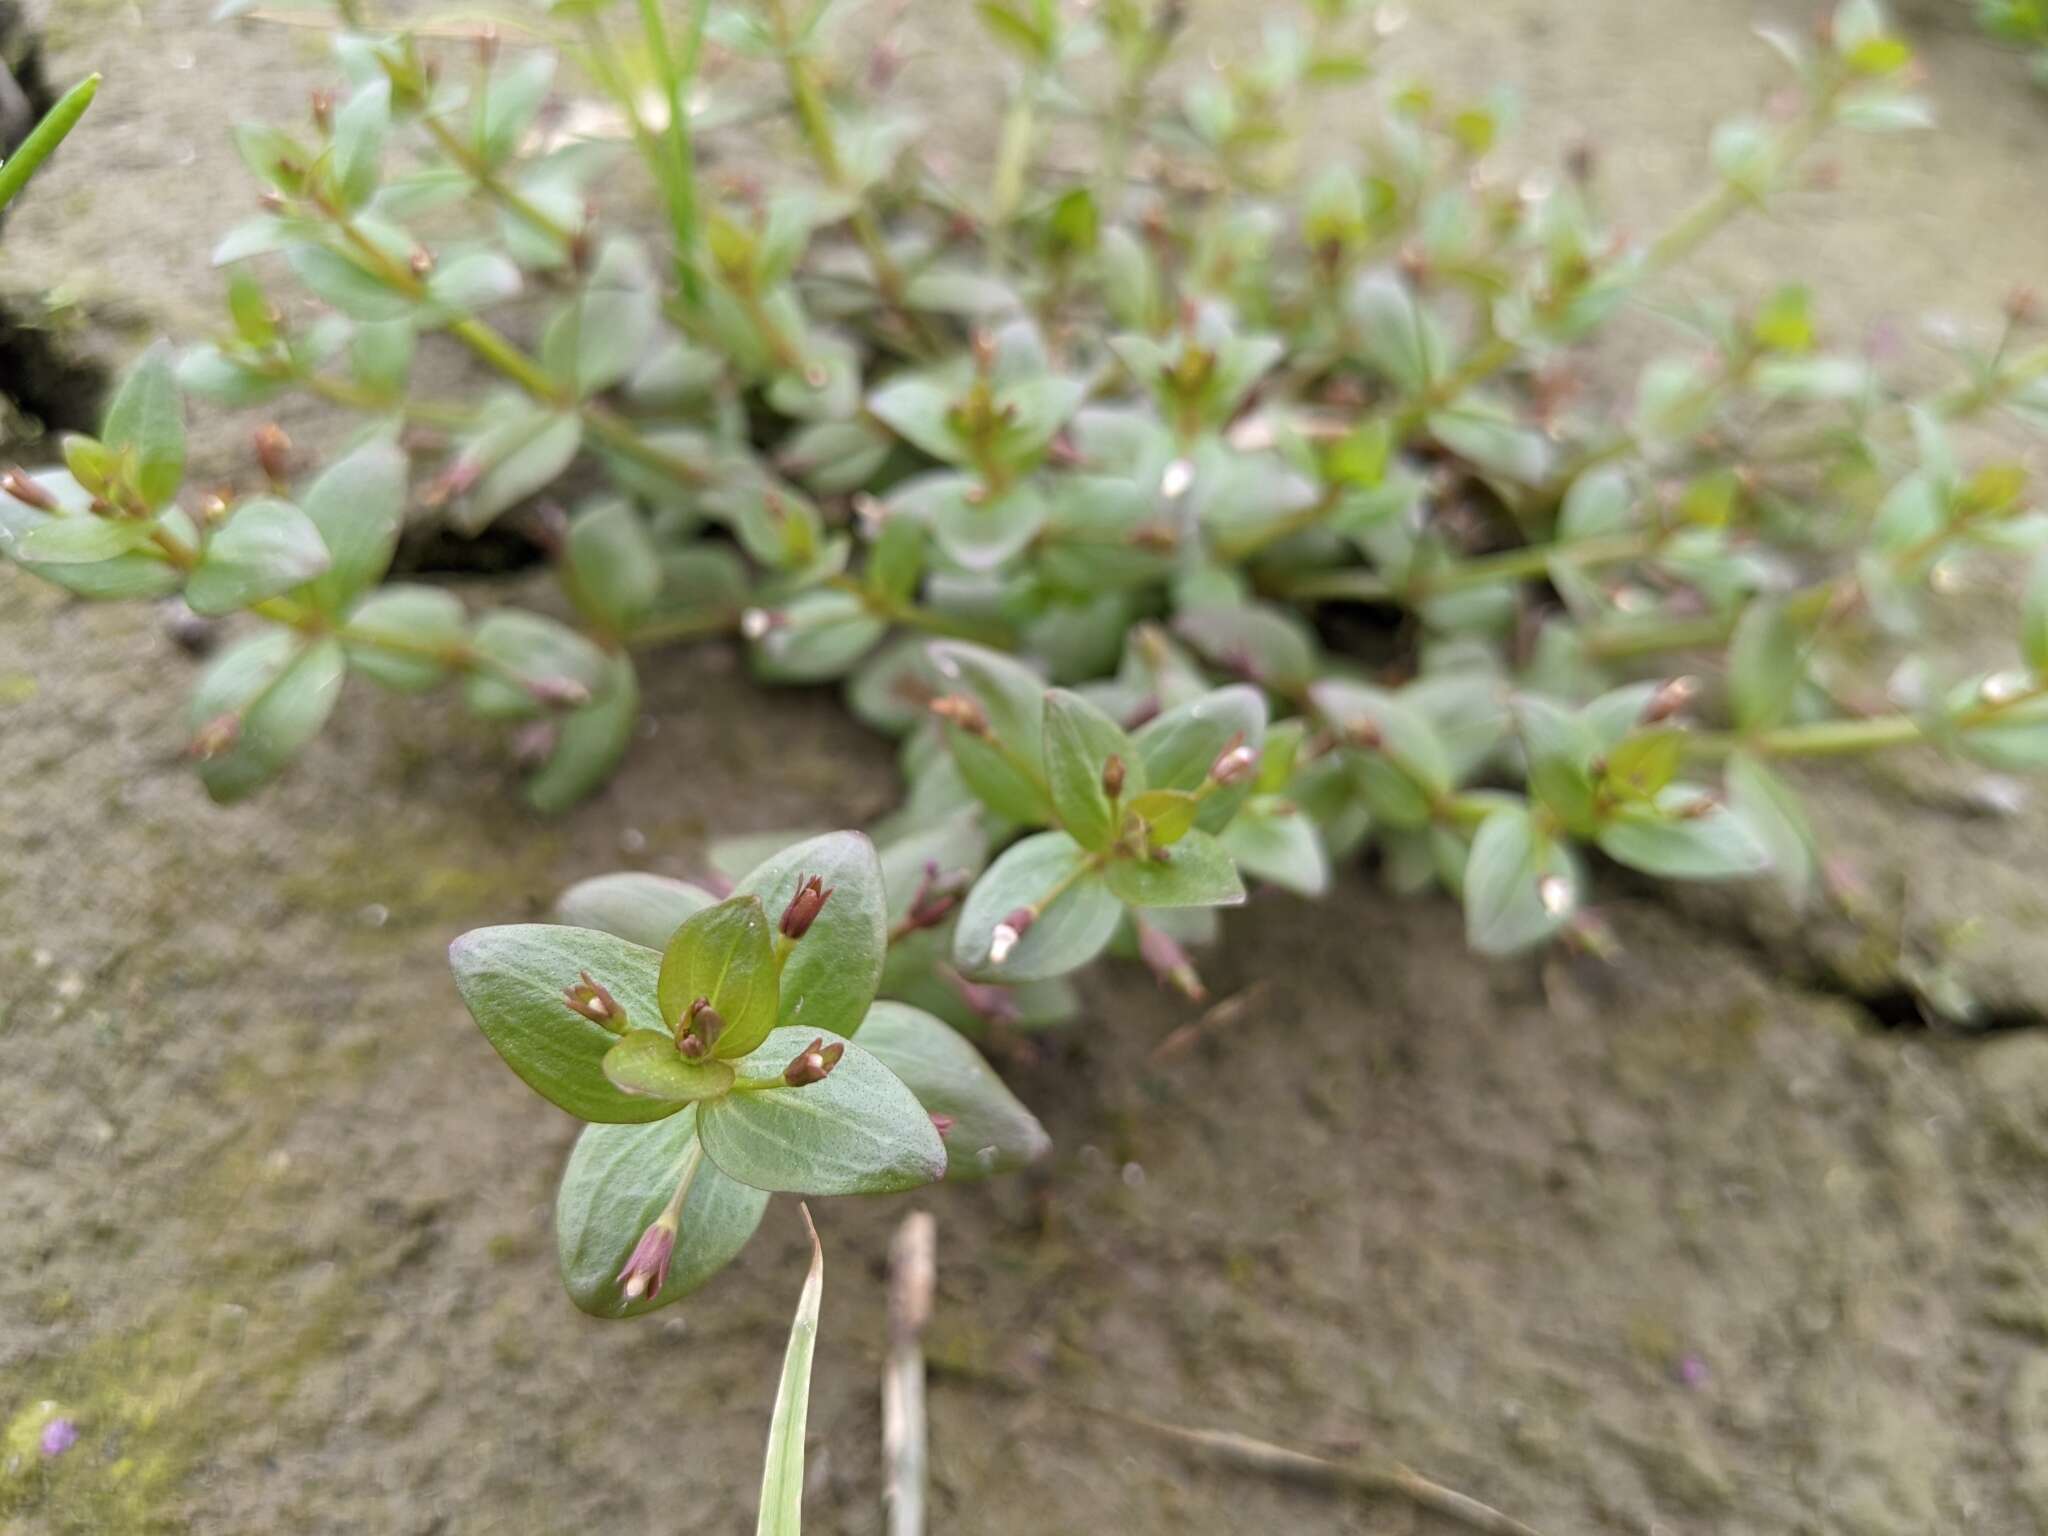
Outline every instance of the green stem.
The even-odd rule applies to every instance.
[[[576,232],[568,228],[539,208],[496,173],[457,135],[438,118],[427,117],[424,124],[430,136],[449,159],[478,185],[489,198],[566,251],[572,250],[576,242]]]

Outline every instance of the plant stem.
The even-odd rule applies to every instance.
[[[1641,531],[1522,546],[1466,559],[1421,576],[1399,588],[1368,569],[1352,568],[1306,575],[1280,584],[1280,595],[1295,600],[1334,599],[1367,602],[1401,601],[1405,604],[1502,582],[1542,577],[1556,562],[1582,567],[1615,564],[1652,555],[1660,542],[1659,534]]]
[[[496,173],[438,117],[424,118],[426,130],[444,154],[478,185],[487,196],[567,252],[574,249],[577,233],[568,228],[539,208]]]
[[[851,192],[827,106],[816,75],[799,44],[784,0],[766,0],[765,6],[782,56],[786,83],[802,134],[822,177],[834,191]],[[863,199],[857,202],[850,218],[852,228],[867,257],[878,288],[890,308],[904,312],[904,282],[870,208]]]
[[[698,265],[698,230],[695,158],[689,121],[688,94],[698,60],[701,36],[709,0],[696,0],[691,27],[680,61],[671,47],[659,0],[638,0],[642,26],[668,108],[668,121],[664,137],[669,168],[663,178],[676,246],[676,269],[683,302],[694,313],[702,307],[703,287]]]

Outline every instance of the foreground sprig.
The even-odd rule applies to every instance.
[[[356,3],[335,12],[340,80],[297,127],[241,126],[257,211],[221,241],[227,320],[204,345],[150,350],[61,462],[0,477],[0,553],[85,599],[171,599],[234,630],[193,689],[190,754],[215,799],[240,799],[284,771],[363,680],[408,694],[450,685],[477,720],[511,728],[537,808],[563,810],[604,782],[635,741],[642,675],[686,639],[738,642],[765,682],[836,683],[859,718],[900,741],[905,803],[867,833],[719,848],[706,888],[629,873],[578,886],[550,924],[481,929],[451,956],[475,1020],[524,1081],[587,1124],[563,1180],[557,1226],[570,1294],[605,1317],[666,1306],[699,1287],[747,1243],[771,1193],[872,1193],[1021,1166],[1046,1137],[970,1043],[1074,1015],[1073,973],[1106,953],[1137,959],[1190,999],[1207,995],[1195,956],[1251,885],[1322,895],[1336,864],[1370,851],[1394,888],[1452,892],[1481,952],[1601,940],[1586,907],[1597,859],[1673,880],[1773,876],[1804,900],[1819,864],[1785,761],[1927,745],[2006,770],[2048,767],[2048,522],[2023,464],[1960,456],[1965,423],[2048,418],[2048,351],[2030,295],[2009,297],[1995,340],[1954,347],[1952,380],[1912,393],[1824,335],[1800,286],[1683,310],[1677,342],[1616,393],[1595,386],[1602,328],[1731,221],[1804,183],[1807,151],[1828,133],[1923,127],[1911,51],[1869,0],[1845,0],[1813,37],[1771,36],[1784,76],[1711,136],[1707,185],[1666,229],[1634,240],[1601,211],[1594,152],[1549,179],[1504,171],[1509,103],[1454,101],[1384,73],[1389,14],[1355,0],[1320,0],[1215,67],[1181,68],[1182,5],[999,0],[978,10],[1016,72],[995,167],[957,167],[890,105],[891,41],[852,69],[830,37],[839,8],[762,0],[711,8],[562,0],[515,34],[379,25]],[[1862,685],[1874,661],[1913,654],[1925,614],[1983,554],[2037,563],[2010,664],[1893,706]],[[296,391],[363,418],[342,452],[310,469],[275,427],[256,435],[249,494],[188,490],[182,394],[248,408]],[[553,567],[558,601],[478,610],[400,568],[405,531],[502,532]],[[637,154],[663,207],[659,240],[603,200]],[[1361,105],[1354,137],[1328,131],[1337,92]]]

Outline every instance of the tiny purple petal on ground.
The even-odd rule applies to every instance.
[[[78,1432],[74,1423],[67,1418],[58,1418],[50,1421],[43,1429],[40,1439],[40,1449],[43,1456],[54,1458],[69,1450],[76,1443]]]
[[[1705,1384],[1709,1374],[1707,1365],[1703,1358],[1696,1354],[1687,1353],[1678,1361],[1677,1374],[1682,1384],[1689,1388],[1697,1388]]]

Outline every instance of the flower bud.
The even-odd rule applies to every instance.
[[[993,930],[989,951],[989,960],[992,965],[1003,964],[1034,923],[1037,914],[1029,908],[1020,907],[1007,915]]]
[[[666,1282],[675,1247],[677,1227],[670,1219],[662,1218],[646,1228],[616,1280],[629,1302],[659,1295]]]
[[[946,694],[933,699],[928,706],[929,711],[938,718],[972,735],[986,738],[991,732],[986,714],[978,702],[969,696],[958,694]]]
[[[213,717],[201,725],[195,733],[189,747],[190,755],[197,761],[208,761],[220,756],[232,748],[238,739],[241,731],[241,718],[231,711]]]
[[[956,1124],[956,1117],[941,1113],[931,1113],[929,1117],[937,1133],[942,1139],[948,1136]]]
[[[1210,769],[1209,777],[1218,784],[1226,787],[1242,783],[1249,779],[1257,767],[1258,755],[1250,746],[1244,743],[1240,734],[1217,758]]]
[[[0,476],[0,490],[12,499],[37,510],[48,512],[58,511],[60,505],[56,497],[19,467],[13,467]]]
[[[548,676],[526,680],[526,689],[530,696],[543,706],[574,708],[590,703],[591,694],[588,687],[576,679],[558,676]]]
[[[578,982],[563,989],[564,1001],[571,1011],[615,1033],[624,1033],[627,1026],[625,1010],[602,984],[595,981],[586,969],[580,972]]]
[[[1174,989],[1193,1002],[1200,1003],[1207,1001],[1207,990],[1185,949],[1168,934],[1151,923],[1141,921],[1136,924],[1140,957],[1161,983]]]
[[[267,423],[256,430],[253,441],[255,456],[266,477],[274,486],[286,483],[291,475],[292,442],[282,428],[275,423]]]
[[[836,888],[823,887],[821,876],[800,876],[797,889],[781,917],[778,925],[780,934],[793,941],[799,941],[806,935]]]
[[[706,997],[699,996],[689,1005],[677,1033],[677,1048],[685,1056],[694,1060],[707,1055],[725,1026],[725,1022]]]
[[[1696,680],[1688,676],[1681,676],[1669,680],[1660,685],[1652,695],[1642,711],[1641,723],[1654,724],[1667,720],[1682,711],[1697,693],[1698,685]]]
[[[827,1047],[822,1037],[818,1037],[792,1060],[782,1074],[784,1082],[790,1087],[803,1087],[823,1081],[844,1056],[844,1044],[836,1041]]]
[[[951,967],[941,964],[935,968],[938,975],[959,997],[964,1005],[980,1020],[992,1026],[1016,1025],[1021,1015],[1011,991],[1003,986],[971,982]]]
[[[334,91],[330,89],[316,89],[311,93],[310,110],[312,120],[322,136],[329,134],[332,130],[336,99]]]
[[[1110,800],[1117,800],[1121,795],[1127,779],[1126,765],[1120,756],[1112,754],[1105,763],[1101,779],[1101,786],[1104,793]]]

